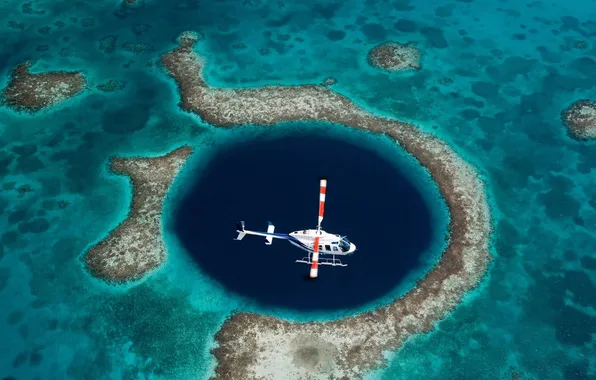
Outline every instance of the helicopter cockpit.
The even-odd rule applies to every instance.
[[[344,252],[346,252],[350,250],[350,244],[349,240],[345,237],[342,237],[339,243],[339,245],[340,249]]]

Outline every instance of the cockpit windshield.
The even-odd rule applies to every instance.
[[[350,248],[350,243],[347,238],[344,237],[340,240],[339,245],[340,249],[345,252],[349,250]]]

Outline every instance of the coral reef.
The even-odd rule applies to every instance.
[[[569,107],[562,112],[562,117],[563,121],[573,136],[578,139],[591,139],[596,138],[596,102],[586,99],[575,101],[570,107]]]
[[[192,31],[185,31],[178,36],[177,41],[180,47],[184,48],[188,48],[192,49],[193,46],[201,39],[201,35],[199,33]]]
[[[122,0],[121,5],[121,7],[134,8],[140,7],[141,5],[141,1],[143,0]]]
[[[191,147],[185,146],[159,157],[113,158],[111,162],[111,170],[118,174],[128,175],[131,180],[133,197],[130,212],[126,219],[97,244],[88,250],[85,260],[88,268],[93,275],[109,282],[118,283],[139,279],[146,273],[162,264],[166,256],[166,250],[163,242],[161,218],[163,201],[172,182],[192,152]]]
[[[181,98],[180,106],[185,110],[196,113],[204,120],[216,126],[229,127],[247,124],[271,126],[284,121],[306,120],[331,122],[389,135],[428,170],[436,182],[450,210],[449,243],[439,262],[410,292],[386,306],[359,315],[330,322],[291,323],[274,317],[248,313],[236,313],[226,321],[216,336],[219,346],[212,351],[218,360],[216,375],[218,379],[329,378],[360,378],[367,372],[383,365],[383,351],[397,349],[411,335],[428,331],[461,301],[462,296],[477,285],[487,269],[491,257],[488,251],[491,223],[484,187],[475,170],[443,142],[409,124],[371,115],[348,99],[322,86],[309,85],[295,86],[267,86],[259,88],[225,89],[212,88],[201,78],[205,61],[192,50],[193,46],[187,44],[163,55],[161,61],[166,70],[177,83]]]
[[[86,87],[86,81],[84,76],[79,72],[73,72],[59,71],[34,74],[29,71],[32,63],[26,62],[19,65],[13,70],[9,84],[4,90],[2,96],[3,103],[10,107],[20,111],[25,111],[33,113],[41,110],[50,107],[60,104],[82,92]]]
[[[328,77],[320,84],[323,86],[331,86],[337,83],[337,80],[333,77]]]
[[[111,79],[103,83],[96,86],[97,89],[103,92],[113,92],[123,90],[126,86],[126,82],[112,79]]]
[[[388,42],[377,46],[369,51],[368,57],[368,61],[371,66],[391,71],[416,70],[420,70],[420,52],[416,47],[410,44],[401,44],[392,42]]]
[[[99,41],[98,46],[99,50],[106,54],[110,54],[114,52],[116,48],[116,44],[118,37],[119,36],[113,35],[109,35],[102,37]]]

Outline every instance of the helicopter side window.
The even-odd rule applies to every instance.
[[[327,251],[331,251],[331,249],[330,245],[325,245],[325,250]]]
[[[322,245],[319,245],[319,251],[322,251],[323,248]]]
[[[337,246],[333,246],[333,251],[339,251],[339,250]]]

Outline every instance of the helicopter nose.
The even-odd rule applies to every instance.
[[[350,248],[348,252],[351,253],[355,251],[356,249],[356,247],[354,243],[350,243]]]

